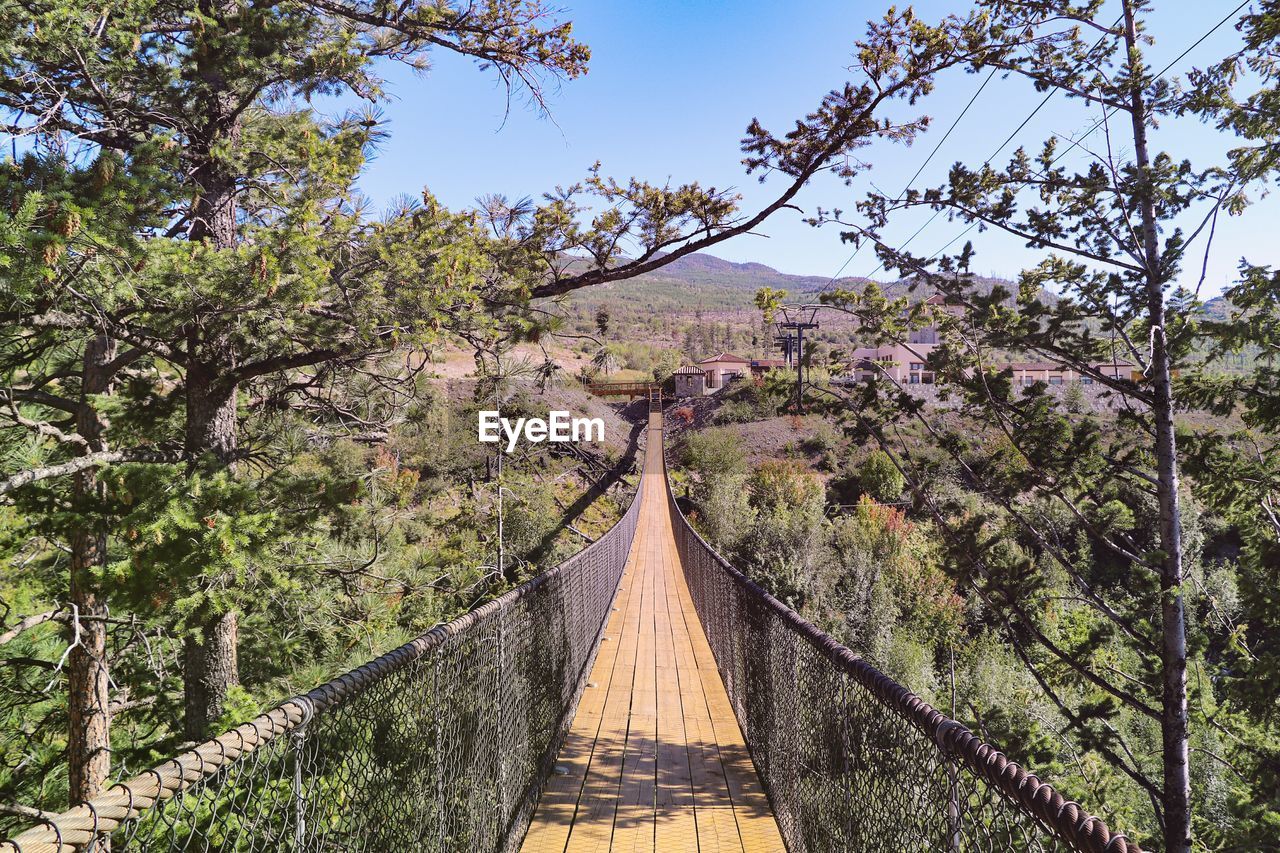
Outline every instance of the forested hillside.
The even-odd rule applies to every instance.
[[[674,311],[684,315],[696,311],[708,312],[746,310],[754,309],[754,295],[761,286],[787,290],[795,298],[802,301],[831,284],[828,278],[787,274],[760,263],[734,263],[702,252],[676,259],[659,270],[625,282],[604,285],[576,293],[568,300],[570,304],[589,307],[604,306],[616,312],[619,308],[645,306],[657,313]],[[842,279],[836,282],[848,286],[856,285],[857,279]]]
[[[539,445],[507,458],[500,478],[493,446],[475,443],[476,411],[493,405],[493,395],[474,382],[442,382],[424,377],[410,389],[415,400],[379,435],[323,431],[306,412],[281,413],[256,445],[253,465],[264,472],[250,484],[209,474],[182,480],[179,472],[122,467],[105,484],[105,499],[123,532],[104,570],[113,581],[98,622],[112,667],[110,754],[121,775],[149,766],[189,740],[183,729],[184,620],[213,594],[204,578],[235,573],[236,587],[219,595],[237,606],[239,671],[213,729],[225,730],[285,698],[363,663],[554,565],[606,530],[631,500],[636,430],[608,407],[580,391],[508,388],[504,411],[517,418],[563,408],[606,420],[606,440],[568,452],[558,445]],[[54,811],[66,804],[67,705],[59,689],[66,677],[68,631],[86,618],[67,597],[63,520],[48,509],[59,500],[55,488],[28,489],[4,509],[0,547],[11,570],[0,574],[0,598],[6,605],[0,685],[0,796],[8,803],[37,803]],[[0,835],[25,823],[27,814],[17,811],[0,816]]]

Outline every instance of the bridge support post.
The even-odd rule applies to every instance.
[[[306,741],[308,726],[306,722],[289,735],[290,749],[292,754],[293,768],[291,791],[294,806],[293,849],[294,853],[306,853],[309,846],[306,817],[306,795],[303,778],[303,765],[305,758]]]
[[[499,614],[496,641],[497,646],[496,689],[497,697],[496,730],[500,740],[505,735],[506,729],[504,725],[507,714],[505,698],[507,693],[503,688],[506,680],[505,663],[505,629],[506,615],[505,611]],[[496,798],[498,810],[497,832],[504,835],[509,831],[511,818],[506,800],[506,749],[497,749],[497,794]]]
[[[945,760],[948,783],[948,794],[946,810],[948,825],[948,853],[959,853],[962,846],[959,781],[959,772],[954,760],[947,756]]]

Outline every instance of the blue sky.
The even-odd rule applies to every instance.
[[[437,53],[430,73],[420,77],[399,68],[388,69],[392,101],[383,109],[392,135],[363,177],[362,188],[379,206],[402,192],[415,195],[426,185],[449,207],[461,208],[486,193],[536,197],[553,186],[577,181],[597,159],[609,175],[737,188],[748,210],[766,203],[782,184],[760,184],[742,170],[739,140],[753,116],[779,132],[815,106],[826,91],[848,80],[852,49],[868,18],[882,14],[887,0],[770,2],[705,0],[642,2],[570,0],[565,13],[593,52],[590,73],[551,92],[552,118],[541,117],[517,101],[504,122],[505,92],[492,76],[459,57]],[[786,272],[831,276],[852,253],[833,228],[813,229],[793,211],[781,211],[758,232],[718,245],[713,253],[730,260],[763,262]],[[996,78],[983,92],[915,185],[939,182],[956,159],[977,165],[1019,124],[1041,99],[1024,81]],[[983,81],[981,77],[958,73],[944,78],[921,108],[935,119],[933,129],[912,147],[873,148],[871,180],[891,194],[900,191]],[[1245,215],[1220,224],[1204,288],[1208,295],[1222,290],[1243,254],[1258,263],[1275,260],[1274,225],[1280,204],[1265,198]],[[1151,21],[1150,63],[1161,68],[1236,7],[1238,0],[1161,0]],[[1014,140],[1035,149],[1049,134],[1080,134],[1099,118],[1078,102],[1055,99]],[[1221,158],[1222,140],[1194,121],[1166,122],[1155,142],[1202,166]],[[1014,239],[973,231],[978,272],[1011,275],[1035,257]],[[817,181],[798,200],[807,212],[816,206],[849,208],[868,186],[864,182],[850,189],[835,181]],[[1239,36],[1228,23],[1174,68],[1178,72],[1212,61],[1234,48]],[[940,216],[912,243],[912,249],[935,251],[965,228]],[[913,233],[930,214],[902,216],[886,236],[900,242]],[[932,19],[966,7],[954,2],[915,3],[921,16]],[[868,249],[846,265],[844,275],[868,275],[878,266]],[[1199,278],[1198,258],[1188,280]],[[1103,145],[1100,131],[1088,140]]]

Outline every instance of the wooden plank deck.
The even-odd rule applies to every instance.
[[[676,550],[665,490],[660,413],[650,416],[640,514],[635,539],[601,646],[575,717],[557,761],[557,772],[547,783],[522,849],[531,853],[576,853],[590,851],[786,851],[745,745],[688,591]]]

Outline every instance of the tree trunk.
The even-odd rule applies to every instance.
[[[211,733],[211,727],[224,713],[230,688],[238,684],[238,662],[237,658],[238,618],[234,610],[226,613],[205,617],[199,628],[199,636],[187,638],[184,645],[185,736],[192,741],[204,741]]]
[[[199,0],[200,12],[218,23],[207,31],[216,37],[198,40],[196,50],[197,72],[207,87],[200,95],[205,124],[193,132],[187,155],[192,162],[191,180],[201,190],[194,202],[190,240],[207,242],[219,250],[234,249],[238,243],[236,176],[228,171],[221,150],[236,150],[241,136],[240,95],[229,89],[224,66],[237,60],[226,53],[224,38],[238,26],[233,20],[242,10],[237,0]],[[234,345],[217,328],[222,319],[215,317],[208,325],[198,316],[187,329],[185,448],[194,462],[210,454],[221,464],[230,468],[235,461],[237,416],[236,385],[225,380],[236,365]],[[233,611],[203,613],[184,642],[185,733],[190,740],[203,740],[212,725],[223,713],[230,688],[239,683],[237,657],[238,615]]]
[[[106,606],[99,579],[107,558],[107,535],[99,516],[103,491],[94,468],[76,473],[72,489],[81,520],[70,536],[71,557],[69,596],[74,618],[69,627],[69,638],[73,644],[68,661],[68,736],[69,802],[74,805],[90,799],[103,791],[110,774],[109,672],[106,649]],[[86,344],[83,365],[81,407],[76,416],[77,432],[89,442],[89,452],[104,450],[103,425],[89,397],[109,390],[111,379],[108,366],[114,355],[114,341],[100,333]]]
[[[220,462],[229,466],[234,463],[237,446],[237,387],[220,380],[215,370],[204,364],[197,363],[186,366],[186,401],[185,449],[194,461],[204,454],[211,454]]]
[[[1165,834],[1165,849],[1171,853],[1189,853],[1191,846],[1191,806],[1189,752],[1189,722],[1187,692],[1187,654],[1185,607],[1182,591],[1183,573],[1181,517],[1169,357],[1159,332],[1153,360],[1155,403],[1153,410],[1156,432],[1158,494],[1161,548],[1165,552],[1160,578],[1162,605],[1162,739]]]
[[[238,624],[237,613],[233,610],[225,612],[204,612],[192,627],[194,631],[184,640],[184,679],[185,735],[190,740],[202,740],[209,735],[211,725],[222,716],[230,688],[239,683],[237,656]],[[188,366],[186,389],[187,416],[186,425],[186,446],[193,459],[211,453],[220,464],[232,466],[237,445],[236,387],[217,381],[216,373],[199,363]]]
[[[1183,574],[1183,550],[1171,362],[1165,329],[1165,303],[1155,204],[1149,181],[1150,158],[1147,135],[1147,108],[1142,90],[1136,87],[1131,94],[1131,117],[1135,146],[1135,159],[1141,182],[1139,204],[1147,283],[1148,321],[1151,327],[1151,380],[1154,402],[1152,407],[1157,465],[1157,495],[1160,517],[1160,541],[1163,557],[1160,568],[1161,604],[1162,704],[1161,708],[1164,840],[1166,853],[1189,853],[1191,846],[1191,812],[1185,608],[1182,592]],[[1131,58],[1139,56],[1132,1],[1124,0],[1125,41]],[[1139,68],[1131,66],[1130,72],[1137,77]]]

